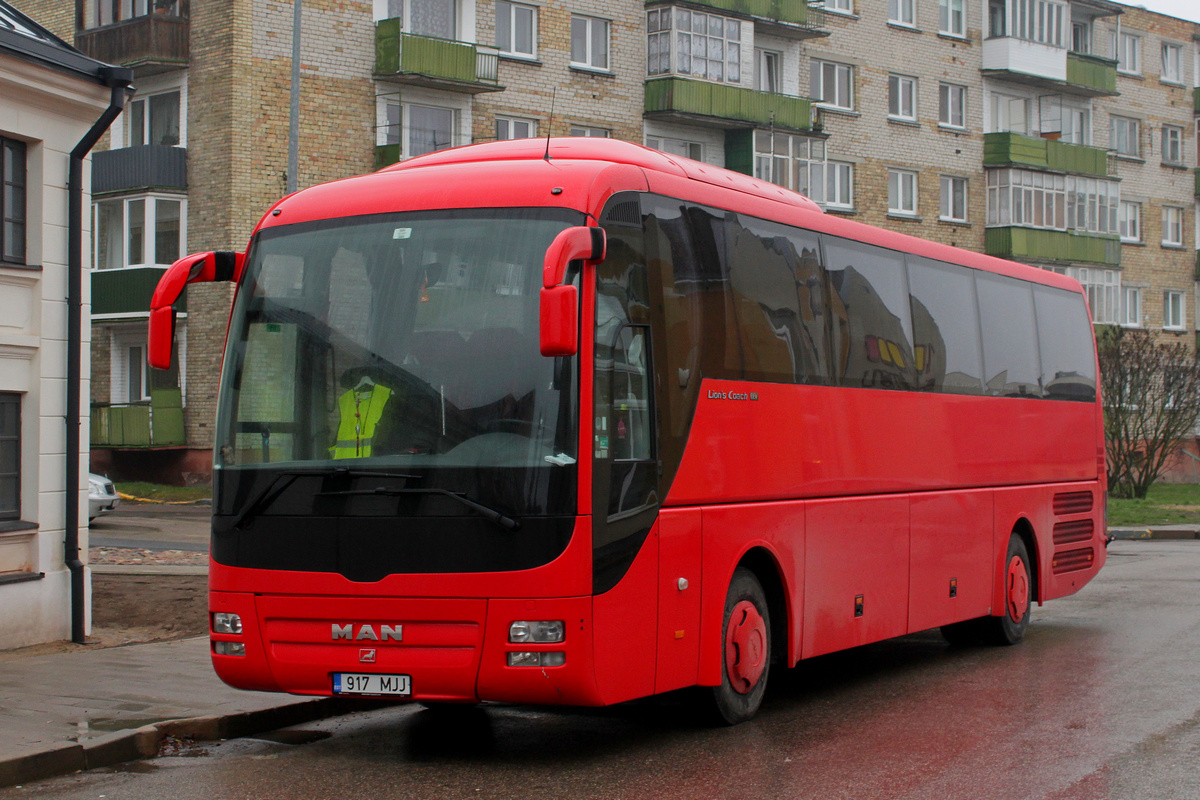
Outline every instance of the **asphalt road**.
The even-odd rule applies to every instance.
[[[685,696],[598,710],[566,710],[493,706],[448,715],[406,705],[334,719],[257,738],[206,745],[148,762],[0,791],[0,798],[127,798],[131,800],[385,798],[599,798],[743,798],[900,799],[1195,800],[1200,792],[1200,541],[1123,541],[1112,544],[1108,566],[1082,593],[1038,608],[1026,642],[1014,648],[952,649],[933,631],[812,660],[776,674],[760,717],[734,729],[708,729],[689,721]]]
[[[155,550],[181,550],[202,552],[208,550],[209,543],[211,506],[206,504],[155,504],[123,501],[113,513],[93,519],[89,527],[89,545],[95,547],[141,548]]]

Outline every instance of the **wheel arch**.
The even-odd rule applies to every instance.
[[[1030,559],[1030,571],[1032,582],[1032,599],[1040,605],[1042,601],[1041,590],[1041,557],[1035,532],[1032,524],[1026,517],[1022,516],[1014,524],[1011,534],[1019,537],[1023,542]]]
[[[758,546],[750,549],[740,559],[737,566],[746,568],[752,572],[760,583],[767,601],[770,618],[770,633],[772,644],[772,662],[790,667],[791,661],[789,653],[790,645],[789,628],[790,610],[787,592],[779,563],[773,554],[766,547]]]

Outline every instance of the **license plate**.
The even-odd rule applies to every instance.
[[[380,695],[409,696],[411,692],[411,676],[393,674],[333,673],[333,694]]]

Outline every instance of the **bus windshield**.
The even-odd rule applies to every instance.
[[[227,482],[231,474],[288,471],[363,470],[422,475],[445,468],[457,473],[502,468],[551,470],[575,463],[577,446],[577,370],[573,359],[542,357],[538,341],[538,300],[544,252],[560,229],[583,222],[582,214],[561,209],[470,210],[416,212],[340,219],[265,229],[253,244],[231,323],[220,400],[215,467]]]

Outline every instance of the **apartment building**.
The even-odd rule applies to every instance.
[[[792,0],[305,0],[302,12],[298,186],[367,171],[430,151],[489,139],[570,135],[617,137],[761,177],[806,193],[831,213],[1074,275],[1086,285],[1097,322],[1143,326],[1191,341],[1196,325],[1197,132],[1200,25],[1105,0],[827,0],[821,5]],[[145,365],[145,305],[159,274],[180,252],[240,248],[260,213],[286,191],[294,5],[287,0],[20,0],[19,5],[94,57],[134,67],[139,93],[95,162],[93,450],[97,467],[202,478],[208,473],[216,389],[230,289],[220,284],[190,288],[180,317],[177,374],[153,374]]]

